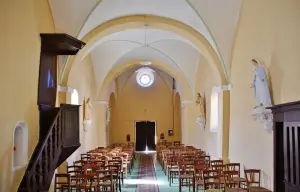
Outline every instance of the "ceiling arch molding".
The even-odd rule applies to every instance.
[[[185,78],[189,85],[190,88],[194,82],[193,82],[188,79],[186,75],[183,71],[182,69],[176,61],[172,59],[172,57],[167,54],[163,51],[151,46],[151,45],[156,43],[160,41],[158,41],[150,43],[148,45],[146,48],[156,53],[162,57],[153,59],[155,58],[145,56],[132,58],[126,58],[126,56],[133,53],[137,50],[143,48],[145,48],[144,45],[138,42],[132,41],[127,41],[135,44],[139,46],[130,49],[123,54],[122,54],[118,57],[116,57],[114,62],[108,65],[110,66],[110,67],[106,69],[102,69],[103,74],[104,74],[101,79],[97,78],[95,79],[99,86],[100,85],[102,84],[103,80],[108,73],[119,65],[121,65],[125,62],[129,60],[135,60],[139,59],[148,60],[158,60],[167,65],[174,70],[179,71],[177,72],[181,74],[181,76]],[[106,43],[113,42],[126,42],[124,41],[120,41],[116,40],[118,41],[107,41],[100,44],[98,44],[97,48],[98,48]],[[174,40],[179,42],[186,43],[179,40]],[[99,87],[97,87],[97,92],[99,92]],[[93,53],[94,52],[90,53],[93,54]],[[95,76],[96,78],[96,73]]]
[[[114,19],[102,24],[94,29],[85,36],[82,41],[86,42],[86,46],[75,56],[69,57],[63,68],[60,80],[60,84],[66,85],[71,68],[73,64],[79,62],[95,48],[95,45],[99,39],[120,31],[128,29],[141,28],[146,22],[150,28],[159,29],[169,31],[185,38],[194,43],[197,48],[201,51],[203,55],[207,60],[210,65],[217,70],[221,80],[222,84],[228,84],[228,74],[225,72],[227,71],[224,64],[220,59],[218,55],[215,51],[211,45],[203,35],[189,26],[176,20],[161,17],[157,16],[143,15],[136,15],[132,16],[127,16]]]
[[[115,79],[117,77],[124,72],[132,69],[141,66],[139,63],[144,60],[131,60],[117,66],[111,70],[105,78],[102,84],[101,85],[100,90],[98,94],[97,100],[103,100],[107,99],[109,95],[108,90],[109,92],[109,87]],[[185,78],[181,73],[176,70],[175,70],[170,66],[160,61],[156,61],[152,60],[151,59],[152,65],[150,65],[160,70],[165,72],[171,76],[176,79],[176,80],[179,84],[182,90],[180,97],[183,98],[187,100],[192,100],[193,96],[192,91],[189,85],[189,84]]]

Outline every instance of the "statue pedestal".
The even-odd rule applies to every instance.
[[[254,109],[251,115],[254,120],[259,121],[263,124],[263,128],[268,131],[274,130],[273,129],[273,115],[271,109],[267,109],[263,106],[259,106]]]
[[[206,121],[205,117],[201,116],[198,116],[196,119],[196,123],[201,125],[205,126]]]
[[[85,132],[86,132],[90,130],[92,126],[92,121],[90,120],[84,120],[83,123],[83,128]]]

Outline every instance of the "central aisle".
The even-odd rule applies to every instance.
[[[136,159],[134,168],[132,172],[124,182],[126,184],[122,188],[122,192],[179,192],[178,186],[178,182],[174,182],[170,188],[167,177],[162,170],[162,168],[156,160],[156,153],[148,153],[138,152],[136,155]]]
[[[137,187],[136,191],[139,192],[146,192],[144,191],[151,192],[158,192],[159,190],[158,188],[156,176],[154,164],[154,155],[152,154],[141,154],[140,157],[140,162],[138,176],[138,181],[142,183],[140,184],[138,184]]]

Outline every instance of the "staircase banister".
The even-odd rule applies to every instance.
[[[54,119],[51,125],[49,131],[48,129],[47,135],[44,140],[42,145],[41,146],[40,150],[39,150],[38,154],[35,159],[33,164],[32,167],[35,167],[37,165],[39,158],[41,155],[43,151],[43,149],[44,149],[52,131],[55,126],[55,122],[56,123],[58,118],[61,114],[62,108],[60,108],[58,113]]]

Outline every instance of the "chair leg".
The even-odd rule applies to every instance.
[[[181,179],[179,179],[179,192],[181,192]]]

